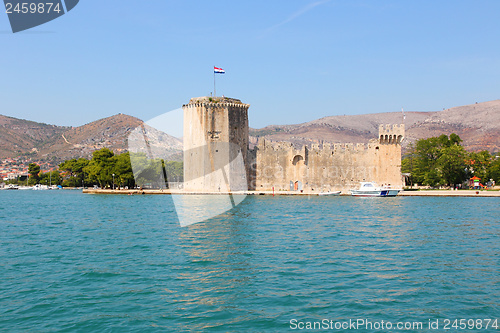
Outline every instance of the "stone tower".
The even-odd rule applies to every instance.
[[[401,143],[405,136],[405,129],[404,124],[395,124],[391,125],[379,125],[379,136],[378,143],[379,150],[375,157],[375,162],[377,166],[377,181],[380,183],[390,184],[394,186],[402,186],[403,182],[401,174],[401,149],[402,151]]]
[[[405,132],[404,124],[394,124],[392,125],[379,125],[379,142],[382,144],[401,144],[401,142],[404,138]]]
[[[249,133],[248,128],[248,112],[249,104],[245,104],[237,99],[222,97],[201,97],[192,98],[188,104],[183,105],[184,119],[184,135],[183,139],[184,151],[184,189],[188,191],[205,192],[230,192],[248,189],[247,175],[248,163],[247,158]]]

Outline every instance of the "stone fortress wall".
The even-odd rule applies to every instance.
[[[254,170],[250,188],[257,190],[289,190],[300,190],[316,192],[351,189],[358,187],[360,181],[371,181],[396,187],[402,187],[401,166],[401,142],[404,137],[404,125],[380,125],[379,130],[379,138],[372,140],[367,144],[315,144],[298,148],[287,142],[271,143],[262,139],[253,151],[253,163],[250,168]]]
[[[249,150],[248,105],[237,99],[227,98],[200,97],[191,99],[189,103],[183,106],[184,114],[184,189],[189,191],[210,192],[227,192],[245,189],[262,191],[267,190],[293,190],[311,192],[352,189],[358,186],[360,181],[371,181],[396,187],[402,187],[401,166],[401,142],[404,137],[404,125],[380,125],[379,130],[379,137],[366,144],[315,144],[298,148],[287,142],[271,142],[261,139],[254,149]]]

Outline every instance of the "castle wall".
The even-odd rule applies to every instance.
[[[315,192],[352,189],[358,187],[360,181],[371,181],[397,187],[402,186],[401,169],[401,142],[404,137],[404,125],[380,125],[378,138],[373,140],[368,144],[329,144],[305,146],[298,148],[287,142],[272,143],[261,140],[253,150],[248,150],[249,135],[248,126],[248,106],[237,99],[200,97],[191,99],[189,103],[183,106],[184,116],[184,189],[189,191],[210,192],[225,192],[243,190],[301,190]]]
[[[395,125],[393,126],[379,126],[379,139],[366,144],[334,144],[314,145],[297,149],[289,143],[270,143],[262,140],[255,149],[254,154],[255,158],[253,183],[256,190],[285,190],[296,189],[295,182],[299,183],[303,190],[308,191],[346,190],[358,187],[360,181],[372,181],[397,187],[402,186],[401,169],[401,141],[404,136],[404,125]]]

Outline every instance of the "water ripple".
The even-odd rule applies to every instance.
[[[180,228],[169,196],[110,196],[84,195],[76,191],[44,192],[19,191],[22,193],[1,193],[0,248],[2,278],[0,282],[0,331],[58,331],[62,332],[111,331],[197,331],[236,332],[288,331],[291,318],[305,321],[365,318],[375,321],[424,321],[440,318],[500,318],[500,230],[497,198],[389,198],[385,199],[338,197],[249,197],[234,209],[206,222]],[[30,202],[24,209],[18,209],[18,202]]]

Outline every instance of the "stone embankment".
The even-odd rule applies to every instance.
[[[420,190],[416,191],[401,191],[398,196],[411,196],[434,197],[500,197],[500,191],[490,191],[460,190],[456,191],[450,190]],[[157,189],[147,189],[141,190],[135,189],[127,190],[97,189],[83,189],[83,193],[94,194],[110,194],[133,195],[173,195],[198,195],[202,194],[221,195],[226,195],[229,193],[219,192],[214,192],[208,193],[177,190],[171,190],[167,189],[163,190]],[[291,195],[314,196],[321,195],[317,192],[280,191],[252,191],[242,191],[238,192],[232,192],[233,195],[273,195],[277,196],[282,195]],[[341,196],[350,196],[350,192],[346,191],[342,191]]]
[[[419,190],[417,191],[404,191],[400,192],[399,196],[429,196],[450,197],[500,197],[500,191],[476,190]]]

